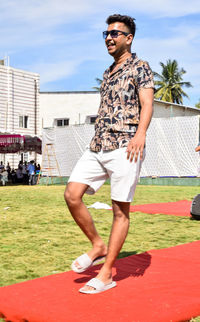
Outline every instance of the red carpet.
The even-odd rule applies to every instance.
[[[182,201],[164,203],[146,204],[142,205],[138,205],[130,206],[130,211],[133,212],[139,211],[140,212],[151,214],[163,214],[181,216],[190,216],[190,210],[192,201],[184,200],[180,200]]]
[[[78,289],[90,278],[96,274],[99,265],[90,269],[88,272],[78,275],[71,271],[5,287],[0,288],[0,312],[1,316],[5,316],[7,320],[14,322],[62,322],[114,322],[118,321],[135,322],[154,322],[185,321],[193,317],[200,315],[200,241],[182,245],[166,249],[154,250],[117,260],[113,270],[114,278],[117,282],[117,287],[110,290],[104,293],[93,295],[87,295],[78,293]]]

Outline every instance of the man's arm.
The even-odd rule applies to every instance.
[[[145,144],[146,134],[146,132],[150,123],[152,117],[153,111],[154,90],[151,88],[145,89],[145,88],[139,90],[139,96],[141,107],[140,120],[137,131],[135,135],[130,141],[127,147],[127,159],[130,159],[130,162],[134,161],[133,160],[137,161],[139,153],[140,153],[140,159],[142,160],[143,156],[143,152]]]
[[[196,152],[199,152],[200,150],[200,145],[198,145],[195,149]]]

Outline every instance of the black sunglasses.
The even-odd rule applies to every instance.
[[[130,33],[125,32],[118,30],[112,30],[108,31],[103,31],[103,37],[105,40],[108,36],[109,34],[111,37],[112,38],[117,38],[120,34],[120,33],[126,36],[130,34]]]

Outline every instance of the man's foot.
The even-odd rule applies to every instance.
[[[86,253],[80,256],[73,262],[71,266],[74,271],[78,273],[84,272],[86,270],[90,267],[96,264],[104,259],[107,253],[107,247],[104,245],[96,247],[95,247],[90,251],[86,254]]]
[[[97,287],[95,286],[96,284],[90,283],[90,280],[89,282],[85,284],[85,286],[80,289],[82,293],[86,293],[91,294],[98,293],[96,292],[92,292],[94,291],[98,288],[99,290],[99,287],[102,288],[103,288],[102,292],[108,285],[108,288],[110,288],[109,285],[115,285],[111,287],[117,286],[116,285],[116,284],[112,279],[112,274],[110,270],[105,269],[104,265],[99,272],[95,279],[96,280],[100,281],[102,283],[100,287],[100,283],[97,284],[97,286]],[[104,284],[104,288],[103,286]]]
[[[87,294],[95,294],[103,292],[108,290],[116,286],[117,285],[115,281],[111,281],[110,283],[106,284],[101,281],[100,280],[96,278],[92,278],[85,286],[80,289],[79,288],[79,292]]]

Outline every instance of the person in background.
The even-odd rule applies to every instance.
[[[22,171],[22,167],[19,163],[18,168],[16,171],[16,182],[19,183],[23,183],[23,176]]]
[[[16,182],[16,172],[14,168],[13,168],[10,175],[11,175],[11,180],[12,184],[15,184]]]
[[[8,181],[8,174],[6,170],[4,169],[0,174],[0,179],[3,186],[5,186]]]
[[[11,168],[9,162],[7,162],[6,169],[6,170],[8,174],[8,180],[11,180]]]
[[[40,164],[37,164],[35,168],[35,183],[37,184],[39,173],[40,175],[40,168],[41,170]]]
[[[39,174],[41,168],[40,164],[37,164],[36,169],[37,174]]]
[[[9,162],[7,162],[6,169],[9,175],[10,171],[11,173],[11,168]]]
[[[27,168],[28,172],[29,181],[29,185],[34,185],[35,183],[35,169],[34,160],[30,161]]]
[[[22,161],[21,161],[19,161],[18,168],[20,168],[22,171],[23,163]]]
[[[4,168],[2,168],[0,174],[0,180],[3,186],[5,186],[8,181],[8,173],[6,169]]]
[[[23,181],[24,184],[28,184],[29,182],[28,168],[27,170],[28,166],[27,161],[25,161],[22,166]]]
[[[0,172],[2,172],[5,168],[2,160],[0,163]]]

